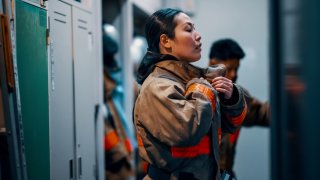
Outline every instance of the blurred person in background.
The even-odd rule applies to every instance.
[[[240,66],[240,60],[244,58],[245,54],[243,50],[237,42],[232,39],[221,39],[214,42],[211,47],[209,57],[209,66],[220,64],[225,64],[227,71],[225,76],[234,83],[236,83],[238,75],[238,70]],[[244,90],[245,98],[247,105],[248,109],[247,114],[243,122],[242,126],[261,126],[265,127],[270,126],[270,110],[268,102],[262,102],[250,95],[246,89],[242,88]],[[232,176],[232,178],[236,178],[233,168],[236,150],[236,147],[239,136],[240,131],[240,127],[233,133],[222,133],[222,140],[219,148],[220,150],[220,165],[221,169],[229,172]],[[227,118],[223,116],[222,118]]]
[[[135,137],[130,137],[133,130],[130,126],[131,122],[128,122],[125,117],[124,110],[121,104],[123,97],[123,89],[119,74],[121,70],[115,58],[117,52],[119,47],[117,37],[118,33],[114,26],[108,24],[104,24],[103,28],[103,54],[104,62],[103,60],[104,72],[104,101],[106,109],[105,122],[104,130],[105,130],[104,144],[105,152],[105,171],[106,179],[115,179],[119,180],[134,179],[135,175],[134,170],[135,166],[133,161],[134,157],[134,149]]]
[[[203,70],[189,63],[200,60],[201,54],[201,38],[189,16],[180,10],[168,8],[159,10],[152,14],[147,21],[145,28],[145,32],[148,45],[148,49],[138,69],[137,80],[141,87],[135,105],[133,115],[137,135],[139,154],[149,164],[147,174],[144,179],[197,179],[205,180],[220,179],[220,174],[218,161],[219,157],[218,148],[220,131],[233,132],[241,124],[246,113],[246,108],[242,90],[230,80],[222,76],[213,77],[209,82],[203,78]],[[220,113],[225,114],[229,117],[220,122]],[[218,92],[224,95],[218,99]]]

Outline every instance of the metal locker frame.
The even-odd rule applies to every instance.
[[[96,179],[101,180],[105,179],[105,175],[104,160],[105,162],[104,153],[104,146],[103,142],[104,136],[104,121],[102,109],[103,99],[103,72],[102,49],[102,30],[101,32],[102,26],[102,4],[101,0],[97,0],[92,6],[93,11],[92,12],[92,28],[94,43],[93,42],[94,58],[95,62],[94,63],[94,70],[95,68],[94,75],[95,83],[94,85],[95,89],[94,91],[96,107],[95,116],[95,148],[96,172]]]

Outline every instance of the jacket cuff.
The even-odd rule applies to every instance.
[[[235,84],[234,85],[234,91],[238,91],[236,92],[239,93],[234,95],[237,96],[237,98],[233,97],[233,98],[230,98],[235,102],[230,103],[230,105],[224,102],[221,103],[221,108],[225,115],[226,113],[227,118],[231,124],[232,124],[236,127],[241,125],[246,115],[247,111],[247,106],[245,101],[243,92],[241,88]],[[235,100],[233,99],[234,98],[235,98]]]
[[[224,98],[224,94],[219,93],[219,97],[221,101],[222,104],[225,105],[230,106],[236,104],[239,100],[239,90],[236,88],[238,87],[233,84],[233,92],[230,99],[226,99]]]

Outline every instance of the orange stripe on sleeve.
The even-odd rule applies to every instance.
[[[104,147],[106,151],[110,150],[114,147],[119,143],[119,138],[115,131],[113,131],[115,130],[111,131],[107,134],[105,134],[104,139]]]
[[[143,143],[141,136],[138,132],[137,134],[137,142],[139,147],[143,147],[144,146]]]
[[[237,140],[239,136],[240,129],[241,128],[237,129],[234,133],[229,135],[229,141],[234,144]]]
[[[242,112],[239,116],[234,117],[228,116],[227,117],[232,124],[236,126],[240,126],[243,122],[247,113],[247,105],[245,101],[244,100],[245,106]]]
[[[215,100],[215,96],[211,89],[206,86],[202,84],[194,83],[195,84],[191,84],[188,88],[186,92],[186,94],[190,94],[189,93],[197,91],[200,92],[206,96],[210,101],[212,105],[213,112],[215,112],[216,108]]]
[[[128,152],[132,152],[133,151],[133,147],[131,143],[129,138],[126,138],[124,142],[126,148]]]

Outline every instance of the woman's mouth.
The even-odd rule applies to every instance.
[[[196,49],[201,51],[201,48],[202,44],[200,42],[200,44],[196,46]]]

